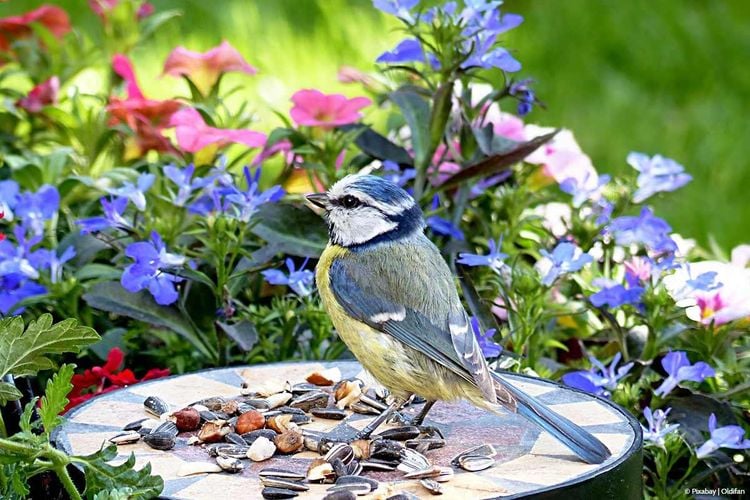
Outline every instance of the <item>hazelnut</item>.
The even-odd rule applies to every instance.
[[[295,428],[290,428],[275,437],[274,442],[279,452],[286,454],[293,453],[300,450],[303,446],[304,440],[301,432]]]
[[[197,430],[200,426],[201,418],[199,413],[196,409],[188,407],[189,408],[184,408],[174,413],[172,417],[177,428],[181,432]]]

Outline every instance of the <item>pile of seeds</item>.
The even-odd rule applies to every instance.
[[[453,478],[453,468],[435,465],[424,455],[428,451],[446,446],[444,438],[436,429],[421,429],[414,426],[404,426],[383,431],[367,439],[356,440],[349,443],[331,441],[330,437],[320,432],[304,430],[304,426],[312,421],[311,415],[322,419],[343,420],[349,415],[346,410],[367,415],[378,415],[388,407],[389,394],[381,386],[367,387],[364,376],[342,380],[338,368],[308,374],[305,383],[292,384],[267,382],[253,387],[243,384],[240,397],[231,399],[220,397],[206,398],[175,411],[159,397],[149,395],[143,403],[145,411],[154,418],[145,418],[126,425],[121,433],[109,440],[119,445],[131,444],[141,440],[153,449],[168,450],[174,447],[180,431],[192,433],[186,443],[204,447],[214,462],[185,462],[177,472],[180,476],[218,472],[239,473],[245,468],[246,460],[262,462],[277,454],[290,455],[306,449],[319,453],[320,457],[312,461],[306,473],[267,467],[259,473],[264,498],[275,499],[292,498],[308,490],[310,483],[330,484],[325,500],[343,500],[370,493],[378,489],[378,481],[360,475],[367,471],[402,471],[405,479],[417,480],[425,490],[437,495],[442,493],[441,483]],[[495,449],[488,444],[465,451],[452,459],[451,465],[473,472],[484,470],[494,465]],[[405,500],[416,497],[406,492],[390,496],[388,500]]]

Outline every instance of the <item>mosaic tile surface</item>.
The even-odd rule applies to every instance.
[[[493,444],[498,452],[495,466],[479,473],[470,473],[457,470],[454,479],[444,484],[444,499],[480,499],[529,494],[557,485],[584,480],[606,471],[622,461],[639,439],[623,411],[607,402],[547,381],[506,374],[506,379],[519,388],[537,397],[558,412],[592,432],[610,448],[613,456],[601,466],[582,463],[559,442],[518,415],[510,414],[496,415],[477,409],[466,403],[451,404],[439,402],[432,409],[426,423],[440,428],[446,437],[448,446],[425,453],[433,464],[449,466],[451,458],[470,447],[488,443]],[[69,412],[68,419],[57,436],[58,445],[69,453],[90,454],[127,423],[147,416],[140,403],[149,395],[158,395],[176,410],[190,403],[209,396],[239,397],[241,380],[248,380],[252,386],[266,380],[301,382],[309,372],[338,365],[345,378],[357,375],[362,369],[354,362],[300,363],[228,368],[152,381],[100,396]],[[261,498],[258,472],[268,466],[304,471],[317,454],[307,451],[288,456],[278,456],[260,464],[247,461],[247,467],[239,474],[218,473],[186,477],[177,477],[177,471],[183,462],[212,460],[202,448],[186,445],[190,433],[182,433],[174,449],[167,451],[154,450],[142,443],[120,446],[117,461],[134,452],[139,466],[150,462],[154,472],[162,476],[165,482],[164,496],[177,499],[211,499],[221,490],[223,498]],[[367,476],[380,481],[380,488],[362,499],[384,498],[399,491],[409,491],[425,499],[431,496],[415,481],[404,481],[400,472],[367,472]],[[322,498],[328,485],[311,485],[310,490],[297,498]],[[352,413],[345,421],[354,427],[362,428],[372,417]],[[313,417],[313,422],[306,427],[316,429],[332,428],[341,423]],[[405,412],[417,413],[422,406],[413,404]],[[383,425],[379,431],[391,426]]]

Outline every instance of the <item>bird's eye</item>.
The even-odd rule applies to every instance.
[[[341,197],[341,202],[342,206],[348,209],[354,208],[360,204],[360,201],[355,197],[351,195],[345,195],[342,199]]]

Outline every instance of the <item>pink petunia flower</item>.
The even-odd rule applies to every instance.
[[[121,0],[89,0],[89,5],[93,12],[104,22],[108,22],[111,11],[117,7]],[[136,13],[137,20],[141,20],[153,14],[155,10],[154,6],[148,2],[144,2],[139,7]]]
[[[572,178],[579,189],[595,189],[599,183],[599,177],[590,159],[581,149],[570,130],[563,129],[550,141],[539,148],[526,158],[526,162],[542,166],[542,173],[560,183]],[[534,125],[526,125],[524,131],[526,136],[530,139],[553,131],[555,129]]]
[[[499,112],[497,116],[492,120],[493,128],[495,134],[517,142],[522,142],[526,141],[526,137],[525,126],[523,120],[516,116],[509,113]]]
[[[32,88],[26,96],[17,101],[17,106],[24,109],[30,113],[39,113],[45,105],[53,104],[57,100],[60,84],[59,78],[56,75]]]
[[[175,128],[178,145],[183,151],[195,153],[208,146],[214,144],[220,147],[232,143],[240,143],[252,148],[262,147],[266,141],[266,134],[249,130],[233,129],[223,129],[212,127],[206,124],[200,113],[195,108],[184,108],[173,114],[169,126]]]
[[[362,118],[361,109],[372,104],[371,100],[365,97],[358,97],[349,99],[340,94],[325,94],[315,89],[304,89],[296,92],[291,99],[294,105],[290,113],[293,120],[299,125],[303,126],[322,127],[327,129],[356,122]]]
[[[124,81],[126,85],[126,98],[111,97],[107,109],[111,116],[111,124],[126,124],[135,134],[135,144],[129,144],[127,149],[132,150],[127,156],[136,157],[150,150],[163,151],[174,151],[167,138],[163,136],[162,130],[167,127],[170,118],[182,105],[179,101],[170,99],[166,100],[155,100],[146,98],[142,92],[137,82],[131,62],[126,56],[118,54],[113,57],[112,65],[114,70]]]
[[[43,26],[52,33],[55,37],[60,38],[70,31],[71,27],[68,15],[64,10],[59,7],[50,5],[43,5],[38,8],[21,15],[8,17],[0,19],[0,50],[5,51],[9,50],[11,43],[16,40],[30,36],[33,32],[31,26],[32,24],[37,23]]]
[[[165,62],[163,74],[179,77],[183,76],[188,77],[203,95],[207,95],[223,73],[232,72],[241,72],[251,75],[257,74],[257,70],[247,62],[239,52],[225,40],[220,45],[211,49],[204,53],[191,51],[181,46],[176,48],[170,53]]]

